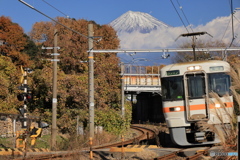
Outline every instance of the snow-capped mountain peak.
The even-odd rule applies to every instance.
[[[166,28],[170,27],[170,26],[160,21],[149,14],[148,13],[138,12],[128,11],[116,19],[112,21],[109,25],[113,27],[118,33],[124,32],[128,32],[130,33],[136,30],[137,30],[142,33],[148,33],[158,28]]]

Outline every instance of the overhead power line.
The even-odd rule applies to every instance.
[[[234,14],[234,18],[240,23],[240,21]]]
[[[71,28],[63,24],[52,18],[40,11],[35,8],[31,5],[22,0],[19,0],[19,2],[23,3],[25,5],[41,14],[50,19],[56,23],[72,31],[73,32],[78,34],[84,37],[90,39],[88,38],[92,38],[93,39],[93,40],[93,41],[97,42],[98,41],[94,40],[93,37],[89,37],[75,30],[74,30]]]
[[[42,1],[56,10],[67,17],[68,19],[69,17],[69,16],[58,9],[49,3],[44,0],[42,0]]]
[[[233,4],[232,0],[230,0],[231,4],[230,8],[231,6],[231,11],[232,25],[232,42],[235,38],[234,31],[234,27],[233,14],[234,14],[233,9]],[[231,42],[231,44],[232,44],[232,43]],[[230,45],[230,47],[231,47],[231,46]]]
[[[182,18],[176,8],[173,2],[172,1],[172,0],[171,1],[171,2],[174,8],[178,15],[180,19],[187,31],[189,34],[189,32]]]
[[[230,24],[231,20],[229,20],[228,24],[222,37],[221,40],[223,43],[223,39],[227,31]]]
[[[187,19],[185,12],[184,14],[183,8],[180,4],[178,0],[177,1],[177,2],[179,6],[180,10],[181,8],[182,13],[184,16],[189,26],[193,33],[193,30],[190,23],[189,24],[188,17]]]

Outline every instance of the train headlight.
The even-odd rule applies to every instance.
[[[192,70],[194,70],[194,66],[189,66],[191,67],[186,68],[191,71]]]
[[[168,109],[170,109],[170,111],[180,111],[182,109],[179,107],[172,107]]]
[[[215,104],[216,109],[217,108],[220,108],[221,106],[221,105],[217,103],[218,104]]]
[[[191,66],[187,67],[187,70],[191,71],[194,70],[200,70],[201,68],[201,66],[197,65],[199,66]]]
[[[195,66],[195,70],[200,70],[201,68],[201,66]]]

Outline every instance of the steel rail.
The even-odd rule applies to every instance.
[[[102,145],[98,146],[93,146],[93,149],[101,149],[105,148],[118,147],[123,145],[124,146],[128,144],[131,144],[137,141],[139,142],[140,141],[151,138],[155,138],[154,137],[155,132],[153,130],[146,128],[138,126],[134,126],[136,125],[132,126],[131,127],[131,128],[137,130],[140,134],[140,135],[129,140],[128,140],[121,142],[117,142],[109,144]]]
[[[177,156],[177,154],[179,151],[175,152],[173,152],[169,154],[161,156],[162,157],[154,158],[154,160],[156,159],[159,160],[168,160],[174,158],[178,157]]]
[[[197,151],[197,153],[195,155],[187,157],[187,160],[198,160],[196,159],[200,158],[200,156],[205,155],[209,152],[207,151],[211,148],[206,148],[208,149]]]
[[[69,151],[58,151],[40,152],[27,152],[27,153],[17,157],[16,156],[14,160],[39,160],[60,158],[69,157],[80,154],[84,152],[88,152],[90,150],[84,149],[83,150]],[[119,142],[108,144],[103,145],[99,146],[94,146],[91,148],[96,149],[100,149],[107,148],[116,147],[120,146],[134,143],[136,141],[141,141],[150,138],[154,138],[154,136],[155,132],[152,130],[144,127],[136,126],[132,126],[130,127],[140,133],[139,134],[139,135],[129,140],[123,141],[124,142]]]

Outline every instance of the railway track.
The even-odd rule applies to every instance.
[[[48,159],[55,160],[75,160],[77,159],[81,160],[90,159],[89,152],[90,152],[89,148],[85,148],[85,149],[73,151],[59,151],[37,152],[22,152],[12,151],[11,154],[6,156],[6,158],[8,158],[16,160],[50,160]],[[92,146],[92,150],[95,152],[93,158],[94,160],[98,160],[102,159],[103,156],[99,156],[98,152],[103,152],[107,150],[109,150],[106,152],[110,152],[111,148],[117,148],[119,149],[118,154],[121,154],[121,156],[126,155],[126,153],[130,151],[129,150],[125,150],[123,149],[127,149],[129,144],[139,144],[139,142],[144,141],[145,141],[145,145],[150,140],[156,138],[156,134],[154,130],[142,126],[136,125],[132,125],[131,128],[135,130],[137,134],[136,136],[130,139],[126,140],[122,140],[121,142],[117,142],[109,144],[106,144],[98,146]],[[183,153],[187,152],[190,148],[186,149],[182,149],[164,148],[157,147],[153,148],[146,150],[156,151],[160,153],[160,154],[151,160],[166,160],[173,159],[175,160],[180,159],[193,160],[200,159],[207,156],[209,158],[210,147],[196,148],[191,155],[187,155],[183,156]],[[233,156],[234,157],[227,157],[227,158],[232,160],[237,158]],[[143,148],[141,145],[137,145],[138,147]],[[134,148],[133,152],[135,151],[138,152]],[[142,152],[145,149],[141,149]],[[131,159],[129,156],[127,159]],[[0,159],[2,159],[1,156]],[[107,159],[110,157],[106,158]]]
[[[141,141],[143,140],[147,140],[154,139],[156,135],[155,131],[152,130],[148,128],[136,125],[133,125],[130,127],[138,132],[138,135],[137,136],[132,138],[132,139],[121,141],[123,142],[117,142],[109,144],[107,144],[99,146],[94,146],[93,149],[99,149],[115,147],[124,146],[130,144],[137,144]]]
[[[89,152],[89,149],[85,149],[87,148],[84,149],[80,151],[58,151],[38,152],[34,152],[14,150],[14,149],[4,152],[4,158],[8,158],[16,160],[38,160],[57,159],[71,159],[71,157],[74,157],[80,155],[86,155],[85,153]],[[136,130],[137,134],[136,136],[131,139],[120,141],[122,142],[116,142],[114,143],[97,146],[93,146],[92,149],[96,150],[97,149],[111,148],[112,147],[124,146],[128,144],[138,143],[139,142],[143,140],[147,140],[151,139],[155,137],[155,132],[152,130],[147,128],[134,125],[130,127],[135,130]]]

